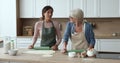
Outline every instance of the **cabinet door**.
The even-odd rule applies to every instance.
[[[94,48],[97,52],[98,50],[98,45],[99,39],[94,40],[96,41],[95,44]]]
[[[54,10],[53,15],[54,18],[68,18],[69,16],[69,0],[50,0],[49,2],[51,6],[52,6]]]
[[[17,40],[17,44],[16,42],[17,48],[28,48],[28,46],[32,44],[32,37],[18,37]],[[41,41],[38,37],[38,39],[35,45],[33,46],[40,46],[40,41]]]
[[[98,6],[98,0],[86,0],[85,5],[85,10],[84,14],[85,12],[85,17],[98,17],[98,9],[99,11]]]
[[[70,2],[71,6],[71,10],[74,9],[79,8],[83,10],[85,18],[86,17],[98,17],[98,0],[71,0],[71,4]]]
[[[19,0],[20,8],[20,18],[33,18],[34,14],[34,2],[36,1],[32,0]]]
[[[42,17],[42,10],[44,6],[48,5],[48,0],[35,0],[35,18],[39,18]]]
[[[99,4],[100,2],[100,16],[103,17],[119,17],[119,0],[100,0]]]
[[[99,52],[100,51],[103,52],[101,51],[108,52],[120,52],[120,39],[100,39],[99,46],[98,44],[99,48]]]
[[[70,3],[70,8],[71,6],[70,10],[77,9],[77,8],[82,9],[85,13],[85,0],[71,0]]]

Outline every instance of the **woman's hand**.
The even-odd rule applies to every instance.
[[[61,51],[63,54],[67,52],[67,49],[64,49]]]
[[[55,45],[51,47],[51,49],[56,51],[57,49],[58,51],[58,47],[59,46]]]
[[[35,46],[33,45],[29,45],[29,47],[27,48],[31,49]]]

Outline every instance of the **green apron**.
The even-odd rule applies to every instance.
[[[51,22],[53,26],[49,28],[45,28],[44,23],[43,21],[42,32],[41,45],[42,46],[46,46],[44,47],[48,46],[46,47],[51,47],[56,44],[56,32],[53,22]]]

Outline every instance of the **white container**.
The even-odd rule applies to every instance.
[[[10,42],[6,42],[4,46],[4,53],[7,54],[8,54],[8,50],[10,50]]]
[[[68,52],[68,57],[71,57],[72,58],[76,56],[76,52]]]
[[[14,49],[14,40],[11,40],[11,49]]]
[[[18,51],[18,49],[11,49],[13,50],[9,50],[8,53],[10,56],[16,56]]]
[[[92,56],[96,55],[96,50],[94,49],[89,49],[91,50],[87,50],[87,54],[88,56]]]

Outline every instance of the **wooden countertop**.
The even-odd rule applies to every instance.
[[[117,60],[111,59],[105,59],[91,58],[70,58],[66,55],[59,52],[61,51],[56,51],[56,53],[51,57],[44,57],[38,54],[23,54],[22,52],[30,49],[19,49],[19,54],[18,52],[17,56],[9,56],[8,54],[4,54],[3,48],[0,48],[0,52],[1,50],[0,55],[0,61],[10,61],[8,62],[12,61],[23,62],[38,63],[120,63],[120,60],[115,59]]]

